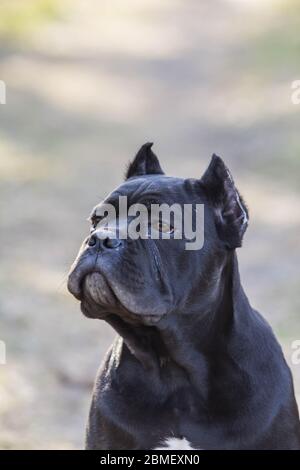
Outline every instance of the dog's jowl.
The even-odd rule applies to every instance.
[[[91,233],[84,241],[69,276],[68,285],[70,291],[81,303],[81,310],[87,317],[106,320],[116,331],[117,336],[106,357],[95,384],[87,429],[86,448],[91,449],[151,449],[164,446],[170,437],[195,449],[300,449],[300,427],[291,374],[279,345],[270,327],[258,312],[251,307],[241,285],[235,249],[240,247],[248,222],[248,212],[228,170],[221,159],[214,155],[202,178],[186,179],[167,177],[163,172],[150,144],[144,144],[127,170],[126,180],[105,199],[104,204],[111,204],[119,215],[118,201],[120,196],[126,196],[129,205],[140,204],[150,212],[153,204],[181,205],[200,204],[204,206],[204,242],[198,250],[187,250],[185,237],[175,236],[176,231],[171,221],[160,216],[154,228],[162,237],[117,237],[109,223],[103,223],[99,204],[91,215]],[[127,220],[119,220],[121,226],[130,222],[130,215]]]

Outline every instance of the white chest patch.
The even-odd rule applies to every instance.
[[[196,450],[196,449],[192,447],[188,441],[184,438],[181,439],[177,438],[169,438],[165,440],[165,442],[159,447],[157,447],[153,450]]]

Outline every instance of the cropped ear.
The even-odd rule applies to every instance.
[[[129,165],[126,172],[125,179],[128,179],[135,176],[139,176],[149,174],[164,174],[163,170],[161,169],[159,161],[157,157],[153,152],[151,148],[154,143],[145,143],[140,149],[136,155],[134,159]]]
[[[232,176],[221,158],[214,154],[206,171],[200,181],[201,186],[205,193],[206,197],[214,212],[216,226],[219,237],[225,244],[227,248],[232,249],[242,246],[242,239],[248,225],[248,210],[243,200],[235,186]]]

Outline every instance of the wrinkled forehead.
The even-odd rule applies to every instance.
[[[141,200],[148,199],[158,200],[158,202],[173,203],[177,202],[180,203],[188,202],[190,198],[193,198],[193,185],[192,180],[185,180],[181,178],[173,177],[162,175],[150,175],[144,176],[135,177],[123,183],[109,194],[105,199],[105,202],[113,202],[121,196],[127,196],[129,203],[135,203]]]

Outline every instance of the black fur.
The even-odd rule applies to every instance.
[[[242,243],[242,239],[248,225],[248,219],[249,215],[246,205],[238,191],[235,187],[232,177],[221,158],[214,154],[210,164],[200,182],[215,213],[215,220],[218,233],[220,238],[226,243],[229,248],[235,248],[240,247]]]
[[[91,246],[84,243],[69,277],[69,289],[81,302],[81,309],[87,316],[106,320],[118,334],[99,372],[94,389],[86,440],[86,449],[151,449],[157,446],[167,437],[184,437],[197,449],[300,449],[300,427],[291,374],[279,345],[269,325],[250,305],[241,285],[235,248],[241,245],[248,221],[248,212],[223,161],[215,155],[202,180],[164,177],[156,156],[152,153],[150,144],[145,144],[127,172],[128,180],[119,187],[116,194],[128,195],[131,203],[155,195],[163,202],[183,204],[196,201],[205,204],[205,239],[203,248],[198,251],[185,251],[183,240],[126,240],[115,250],[105,248],[103,244]],[[114,202],[116,196],[112,193],[107,202]]]
[[[132,177],[144,175],[149,174],[164,174],[157,157],[152,150],[153,143],[148,142],[143,145],[137,153],[133,161],[129,165],[127,169],[125,179],[128,179]]]

